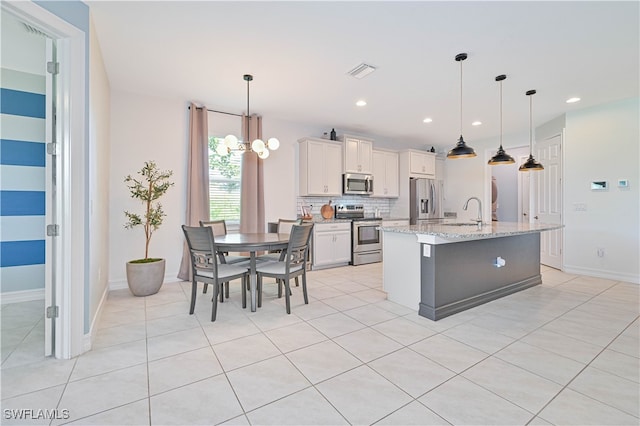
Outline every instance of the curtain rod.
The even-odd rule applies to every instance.
[[[207,111],[217,113],[229,115],[240,117],[244,116],[240,114],[238,114],[227,112],[221,111],[209,109],[207,109]],[[203,107],[196,107],[196,109],[203,109]],[[190,109],[190,106],[187,108]]]

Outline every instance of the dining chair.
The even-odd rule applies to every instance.
[[[201,227],[207,226],[212,228],[214,237],[218,236],[227,235],[226,220],[216,220],[214,221],[199,221]],[[229,255],[229,252],[218,252],[218,258],[221,263],[233,264],[249,260],[248,256]]]
[[[280,218],[278,221],[277,228],[276,232],[290,234],[293,226],[302,224],[302,219],[284,219]],[[258,256],[256,260],[261,261],[278,261],[283,260],[285,250],[276,250],[274,251],[270,251],[269,253]]]
[[[209,227],[212,229],[214,237],[228,234],[227,233],[226,222],[225,220],[215,220],[211,221],[199,221],[201,227]],[[218,251],[218,254],[217,258],[219,263],[234,264],[247,261],[251,258],[247,256],[229,255],[229,252]],[[225,297],[229,299],[229,287],[228,284],[225,288]],[[208,287],[207,283],[204,282],[203,293],[207,292]],[[222,296],[220,301],[223,302]]]
[[[243,308],[246,308],[246,285],[248,281],[249,272],[246,267],[212,261],[216,255],[216,247],[212,228],[207,226],[193,227],[182,225],[183,230],[189,249],[191,259],[192,273],[192,285],[190,310],[190,314],[194,314],[198,282],[203,282],[205,286],[209,284],[213,284],[212,312],[211,321],[215,321],[217,312],[218,295],[223,293],[220,287],[227,283],[227,289],[230,281],[240,278],[242,279],[242,296]]]
[[[282,288],[284,283],[285,292],[286,308],[287,313],[290,314],[290,296],[291,292],[290,285],[290,279],[302,276],[302,285],[305,304],[308,304],[308,299],[306,277],[306,261],[313,224],[292,225],[288,246],[282,260],[261,263],[256,266],[258,294],[258,307],[262,306],[262,289],[264,277],[270,277],[275,278],[278,286],[278,297],[282,297]]]

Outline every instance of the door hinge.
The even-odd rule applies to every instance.
[[[46,308],[46,317],[49,318],[57,318],[59,315],[59,307],[57,306],[50,306]]]
[[[57,62],[47,62],[47,72],[49,72],[51,74],[55,75],[59,73],[59,63]]]
[[[59,236],[59,225],[57,224],[49,224],[48,226],[47,224],[46,232],[47,236]]]
[[[58,146],[55,142],[51,142],[46,144],[47,154],[52,155],[57,155],[58,151],[57,153]]]

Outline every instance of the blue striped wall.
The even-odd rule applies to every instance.
[[[45,237],[46,185],[45,163],[46,159],[45,130],[45,76],[9,69],[4,67],[0,71],[0,293],[30,290],[43,289],[45,278]]]

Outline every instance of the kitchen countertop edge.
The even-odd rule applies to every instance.
[[[457,226],[444,223],[389,227],[381,226],[379,229],[383,231],[416,235],[420,242],[422,236],[438,237],[447,240],[458,240],[492,238],[526,234],[552,230],[563,228],[565,225],[547,224],[534,224],[511,222],[493,222],[490,224],[484,224],[480,230],[475,226]]]

